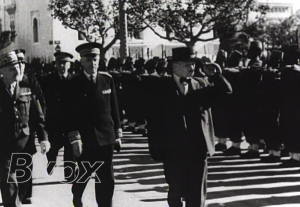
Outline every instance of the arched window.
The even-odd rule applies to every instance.
[[[33,21],[33,42],[38,42],[38,22],[36,18],[34,18]]]

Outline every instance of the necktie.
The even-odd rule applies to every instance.
[[[191,82],[191,80],[192,79],[188,78],[181,77],[179,80],[181,84],[181,88],[180,88],[182,93],[185,95],[187,94],[188,90],[188,86]]]
[[[90,80],[91,84],[95,85],[94,84],[94,82],[93,77],[94,76],[90,75]]]

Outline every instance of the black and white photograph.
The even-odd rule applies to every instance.
[[[300,0],[0,0],[0,207],[214,207],[300,207]]]

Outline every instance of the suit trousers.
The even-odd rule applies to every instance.
[[[59,150],[63,147],[64,147],[64,153],[63,158],[64,156],[64,161],[70,161],[75,162],[75,159],[73,153],[71,144],[69,143],[67,134],[59,130],[55,131],[49,130],[49,140],[51,144],[51,147],[47,155],[48,162],[52,161],[51,162],[48,167],[47,170],[49,175],[55,166],[55,165]],[[74,180],[73,176],[74,174],[75,169],[74,168],[75,166],[69,163],[64,163],[64,173],[65,179]]]
[[[0,162],[0,186],[2,197],[2,199],[4,207],[19,207],[22,205],[21,204],[18,193],[18,185],[16,177],[14,170],[10,170],[11,161],[9,160],[5,160],[4,162]]]
[[[82,202],[81,200],[86,186],[89,180],[92,173],[95,172],[96,174],[96,178],[100,178],[100,181],[96,179],[95,186],[96,199],[98,206],[103,207],[111,207],[112,203],[112,199],[114,190],[114,180],[112,160],[113,155],[114,145],[107,145],[105,146],[98,146],[93,148],[87,149],[89,148],[83,148],[83,153],[78,159],[78,164],[79,170],[77,178],[72,187],[73,199],[73,203],[75,207],[82,207]],[[83,164],[85,162],[89,162],[91,167],[96,162],[100,162],[104,162],[100,168],[95,171],[91,169],[87,169]],[[80,179],[84,175],[87,179]]]
[[[31,198],[32,196],[32,184],[33,184],[32,180],[32,176],[29,177],[31,178],[25,181],[23,180],[25,179],[19,179],[18,172],[22,175],[23,172],[19,171],[16,172],[17,178],[17,179],[19,187],[19,197],[21,202],[25,201],[26,200]],[[26,157],[26,163],[32,163],[28,168],[32,171],[33,169],[32,157],[30,157],[30,159]]]
[[[185,198],[186,203],[186,207],[204,207],[206,198],[207,168],[207,163],[206,159],[207,151],[206,147],[192,147],[185,147],[185,149],[179,148],[177,149],[167,150],[163,162],[166,181],[169,185],[168,199],[168,203],[170,207],[181,207],[183,206],[181,198]]]

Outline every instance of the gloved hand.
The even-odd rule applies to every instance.
[[[82,153],[83,149],[82,151],[82,142],[83,141],[79,140],[72,143],[72,145],[73,153],[75,157],[80,157]]]
[[[116,142],[114,146],[114,149],[119,153],[121,149],[122,145],[122,143],[121,138],[117,139],[116,138]]]
[[[204,73],[208,76],[212,76],[216,74],[222,74],[222,70],[220,66],[218,64],[214,63],[208,63],[204,65],[204,70],[203,68]]]
[[[41,153],[44,154],[48,152],[50,150],[51,146],[49,141],[41,141],[40,143],[41,149]]]

